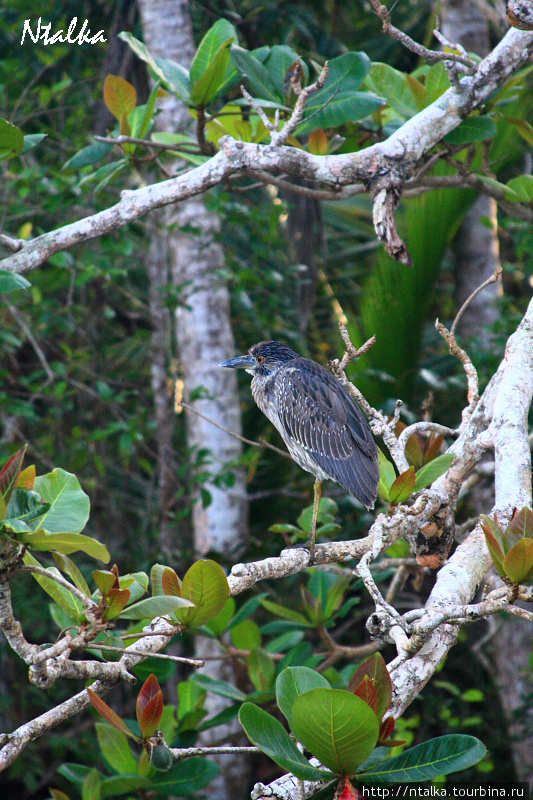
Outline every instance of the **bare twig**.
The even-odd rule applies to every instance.
[[[206,661],[176,656],[163,653],[156,653],[149,651],[136,649],[131,649],[131,647],[125,648],[101,644],[96,642],[92,642],[88,645],[90,649],[98,649],[104,651],[109,651],[127,653],[132,655],[136,655],[144,657],[157,658],[186,664],[197,667],[203,667]]]
[[[488,286],[498,281],[502,273],[502,269],[501,265],[498,265],[495,270],[492,276],[491,276],[476,288],[465,301],[458,312],[452,325],[450,332],[451,335],[454,336],[458,324],[463,314],[474,299],[480,292]]]
[[[445,339],[449,346],[450,353],[457,358],[462,364],[467,378],[468,388],[468,406],[463,412],[463,426],[471,416],[476,406],[479,399],[479,385],[477,372],[469,356],[457,343],[454,335],[437,319],[435,325],[436,329],[441,336]]]
[[[459,431],[447,427],[431,421],[420,421],[409,426],[403,430],[398,438],[398,445],[405,451],[406,444],[411,435],[420,432],[432,431],[445,436],[452,437],[458,436]]]
[[[306,106],[310,95],[323,88],[329,73],[329,63],[326,61],[319,76],[315,82],[307,87],[301,90],[291,115],[279,132],[272,131],[271,141],[273,145],[278,146],[284,144],[289,137],[302,121]]]
[[[15,238],[8,235],[0,233],[0,245],[2,245],[12,252],[18,252],[24,245],[24,240]]]
[[[193,143],[184,142],[179,144],[166,144],[157,142],[124,135],[121,135],[115,138],[100,136],[94,136],[95,140],[103,143],[107,143],[117,145],[127,144],[128,143],[141,145],[151,149],[162,150],[189,152],[196,154],[201,153],[199,146]]]

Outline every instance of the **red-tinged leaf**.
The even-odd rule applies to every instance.
[[[161,580],[163,591],[165,595],[177,596],[181,596],[181,583],[175,571],[171,567],[166,567],[163,572]]]
[[[374,654],[362,664],[358,668],[348,685],[348,690],[354,692],[367,675],[371,679],[376,690],[378,701],[378,711],[377,715],[380,721],[392,701],[392,682],[384,660],[379,652]]]
[[[503,555],[504,550],[503,531],[497,520],[492,519],[486,515],[482,514],[480,517],[480,523],[484,532],[486,533],[490,533],[497,543]]]
[[[362,682],[357,687],[354,691],[354,693],[367,703],[377,716],[378,714],[378,699],[376,689],[372,681],[368,675],[365,675]]]
[[[380,728],[378,744],[382,744],[384,740],[387,740],[391,735],[394,729],[395,725],[395,721],[394,717],[390,716],[383,720]]]
[[[7,505],[17,482],[26,451],[27,444],[22,449],[16,452],[6,463],[0,472],[0,493]]]
[[[533,538],[533,511],[527,507],[523,507],[519,512],[514,515],[512,520],[505,531],[504,539],[505,545],[504,549],[508,550],[519,541],[525,538]]]
[[[137,719],[144,739],[151,737],[157,729],[163,713],[164,705],[162,692],[157,680],[156,676],[152,673],[145,682],[138,696],[136,706]]]
[[[389,499],[391,504],[401,503],[408,499],[414,490],[416,479],[415,468],[411,466],[408,470],[398,476],[392,484],[389,490]]]
[[[117,617],[127,605],[131,596],[131,592],[127,589],[118,589],[112,588],[106,599],[107,608],[103,616],[104,621],[108,621]]]
[[[35,465],[30,465],[25,469],[20,472],[16,484],[16,488],[23,488],[29,490],[33,490],[36,476],[36,469]]]
[[[493,524],[489,527],[482,522],[481,525],[485,536],[486,542],[488,548],[494,564],[501,577],[506,577],[503,565],[504,553],[500,543],[494,534],[493,531],[496,527],[495,523],[487,517],[486,519]]]
[[[121,135],[128,136],[132,136],[132,130],[131,125],[129,119],[129,112],[124,112],[120,118],[120,125],[119,127]],[[128,143],[123,145],[123,149],[127,152],[135,149],[135,147],[132,143]]]
[[[424,464],[426,464],[438,457],[442,448],[444,440],[444,436],[441,434],[436,435],[432,432],[430,435],[424,448]]]
[[[335,800],[361,800],[364,796],[359,790],[353,787],[348,778],[344,778],[344,783],[339,784],[335,794]]]
[[[113,116],[120,121],[124,114],[128,114],[136,107],[137,97],[137,93],[135,88],[131,83],[116,75],[108,74],[104,83],[104,103]]]
[[[416,468],[414,469],[418,469],[424,464],[424,454],[420,440],[420,438],[416,433],[411,435],[407,441],[405,449],[405,454],[410,464]]]
[[[311,132],[308,141],[308,148],[309,152],[315,155],[326,155],[328,151],[328,141],[327,136],[323,129],[319,128]]]
[[[138,742],[140,742],[139,738],[133,734],[124,721],[90,688],[87,688],[87,692],[92,705],[108,722],[126,735]]]
[[[69,796],[65,793],[60,790],[49,788],[49,791],[53,799],[54,800],[70,800]]]
[[[506,555],[503,561],[503,568],[506,574],[514,584],[525,583],[530,581],[533,574],[533,539],[527,538],[523,538],[516,543]]]

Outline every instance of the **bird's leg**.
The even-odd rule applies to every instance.
[[[316,532],[318,515],[323,487],[323,481],[317,478],[316,477],[314,485],[314,500],[312,522],[311,527],[310,538],[306,546],[309,548],[310,556],[310,565],[314,564],[314,558],[316,539]]]

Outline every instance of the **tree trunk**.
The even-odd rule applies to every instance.
[[[521,780],[533,780],[533,739],[525,734],[526,726],[516,721],[514,714],[525,702],[525,696],[533,691],[529,666],[532,636],[521,620],[511,617],[505,621],[490,641],[496,673],[496,681],[502,706],[506,714],[509,737],[517,777]],[[469,210],[457,234],[454,246],[457,303],[459,308],[476,288],[493,274],[499,263],[499,244],[497,236],[497,205],[494,199],[480,195]],[[441,7],[441,31],[450,42],[462,44],[466,49],[484,57],[490,50],[488,18],[469,0],[443,0]],[[477,335],[485,346],[489,343],[491,329],[498,316],[497,298],[502,294],[501,279],[482,291],[470,304],[461,319],[458,330],[465,340]],[[486,513],[487,505],[474,497],[474,505],[481,506],[480,511]],[[490,220],[491,228],[484,224],[484,218]]]
[[[207,452],[212,480],[237,461],[242,453],[241,441],[203,418],[209,418],[228,430],[241,434],[241,418],[236,376],[233,371],[218,368],[220,362],[234,355],[235,349],[230,320],[230,297],[221,275],[224,264],[224,253],[216,238],[221,228],[217,213],[208,209],[202,197],[196,197],[163,211],[167,234],[157,246],[164,246],[173,284],[181,293],[175,321],[180,374],[184,381],[184,400],[204,416],[187,411],[187,442],[192,455]],[[247,504],[244,469],[233,465],[233,482],[230,489],[211,480],[203,484],[212,499],[205,505],[198,490],[193,508],[193,529],[195,552],[201,557],[214,550],[229,557],[242,548],[247,530]],[[139,0],[145,42],[152,55],[172,59],[188,68],[195,50],[188,2],[181,0]],[[241,756],[226,756],[219,757],[222,773],[210,786],[210,799],[221,800],[243,796],[248,784],[248,761]],[[190,128],[191,119],[186,108],[172,96],[164,101],[162,113],[158,116],[158,128],[169,131]],[[215,739],[230,739],[241,732],[237,722],[205,732],[204,743],[208,744]],[[218,679],[235,680],[233,676],[224,673],[232,668],[220,660],[208,660],[202,673]],[[198,636],[195,643],[197,658],[221,654],[218,644]],[[206,707],[212,717],[229,703],[209,692]],[[199,389],[201,398],[190,400]]]

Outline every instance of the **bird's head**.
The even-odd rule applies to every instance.
[[[244,368],[249,374],[265,376],[275,372],[287,362],[299,357],[298,354],[286,345],[278,341],[264,341],[256,344],[251,347],[247,355],[237,357],[221,363],[219,366],[231,368]]]

